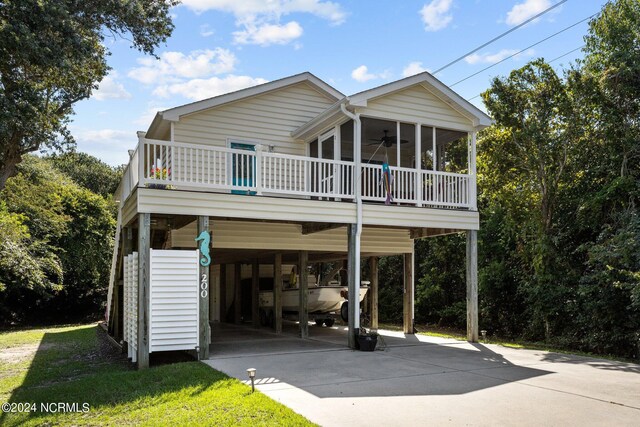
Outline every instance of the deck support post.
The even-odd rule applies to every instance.
[[[198,360],[209,359],[209,347],[211,340],[211,336],[209,318],[209,301],[211,290],[209,285],[210,281],[209,266],[202,265],[201,259],[203,258],[201,253],[199,264],[199,349]],[[209,216],[199,216],[197,223],[197,235],[203,232],[209,233]]]
[[[150,283],[150,221],[151,213],[140,213],[138,219],[139,223],[138,232],[138,313],[137,336],[137,365],[138,369],[145,369],[149,367],[149,309],[150,303],[149,299]]]
[[[354,224],[347,225],[348,239],[348,260],[347,258],[348,284],[348,344],[350,348],[355,349],[359,332],[359,318],[360,314],[359,293],[359,285],[357,278],[357,270],[360,266],[359,259],[360,254],[357,252],[356,241],[357,226]]]
[[[467,340],[470,342],[478,342],[478,282],[477,263],[478,259],[477,248],[477,230],[468,230],[466,233],[466,274],[467,290],[466,294],[467,310]]]
[[[260,328],[259,309],[259,259],[253,259],[252,268],[251,297],[252,305],[252,324],[254,328]]]
[[[227,290],[227,264],[220,264],[220,273],[219,288],[220,286],[219,295],[219,304],[220,322],[226,322],[227,308],[227,300],[226,296]]]
[[[304,339],[308,338],[308,275],[307,271],[308,261],[308,251],[299,251],[299,267],[298,271],[299,281],[299,313],[300,333],[300,337]]]
[[[273,300],[274,308],[274,326],[276,335],[282,333],[282,284],[283,286],[282,277],[282,253],[276,253],[274,261],[274,294],[274,302]]]
[[[414,306],[414,282],[413,259],[413,253],[406,253],[404,256],[404,278],[403,301],[403,332],[406,334],[414,334],[414,318],[413,314]]]
[[[242,314],[241,305],[241,263],[237,262],[234,266],[234,324],[241,324],[241,312]]]
[[[369,301],[370,307],[369,314],[370,312],[370,327],[373,331],[378,329],[378,283],[379,285],[378,276],[378,257],[370,257],[369,261],[370,277]]]

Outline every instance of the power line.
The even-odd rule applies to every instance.
[[[552,63],[572,53],[585,47],[586,45],[584,44],[576,48],[557,57],[549,61],[548,62],[548,63]]]
[[[481,70],[466,77],[448,86],[452,87],[477,75],[480,74],[489,69],[528,50],[576,26],[596,16],[600,12],[598,12],[571,25],[531,45],[511,55],[506,57],[501,60],[486,67]]]
[[[554,62],[572,53],[585,47],[586,45],[582,44],[584,45],[582,45],[567,52],[547,62],[549,64]],[[479,94],[467,99],[467,101],[470,101],[481,96],[481,94]]]
[[[438,69],[430,74],[434,75],[438,73],[463,59],[472,54],[494,42],[505,36],[518,29],[548,12],[564,3],[569,0],[562,0],[550,7],[539,13],[507,31],[495,37],[487,42],[476,48],[468,52]]]

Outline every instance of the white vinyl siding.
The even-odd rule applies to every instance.
[[[355,223],[356,205],[355,203],[272,197],[248,196],[229,194],[165,190],[161,191],[143,188],[139,188],[137,192],[138,196],[138,211],[157,214],[194,215],[204,215],[208,216],[281,221],[308,221],[342,223]]]
[[[397,120],[407,123],[418,123],[427,125],[460,130],[472,130],[472,120],[459,112],[436,96],[420,84],[389,94],[373,100],[368,101],[367,107],[361,110],[362,115]]]
[[[216,220],[211,222],[212,238],[212,245],[214,249],[256,249],[279,250],[306,250],[336,252],[347,252],[347,229],[343,227],[302,235],[300,226],[295,224],[250,222],[240,221],[222,221]],[[366,228],[362,231],[361,247],[363,253],[381,253],[390,254],[411,252],[413,248],[413,242],[410,238],[408,230],[398,229]],[[195,247],[194,237],[196,233],[196,226],[194,222],[184,227],[170,232],[170,244],[174,247],[188,248]]]
[[[305,145],[291,138],[291,132],[321,113],[335,101],[315,90],[308,83],[302,82],[288,87],[234,102],[182,117],[174,125],[174,138],[175,142],[226,146],[227,139],[255,141],[268,145],[274,145],[276,152],[286,154],[305,155]]]
[[[193,350],[199,345],[199,331],[198,327],[199,313],[199,251],[157,250],[150,250],[150,257],[150,352],[177,350]]]

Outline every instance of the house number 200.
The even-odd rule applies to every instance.
[[[201,277],[201,279],[200,286],[201,290],[200,294],[202,298],[206,298],[208,295],[208,285],[207,274],[203,273]]]

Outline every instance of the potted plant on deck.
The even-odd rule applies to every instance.
[[[170,169],[157,167],[154,166],[150,171],[149,178],[152,180],[167,180],[168,176],[170,175],[171,171]],[[159,189],[171,189],[172,187],[166,184],[146,183],[146,187],[150,188]]]

